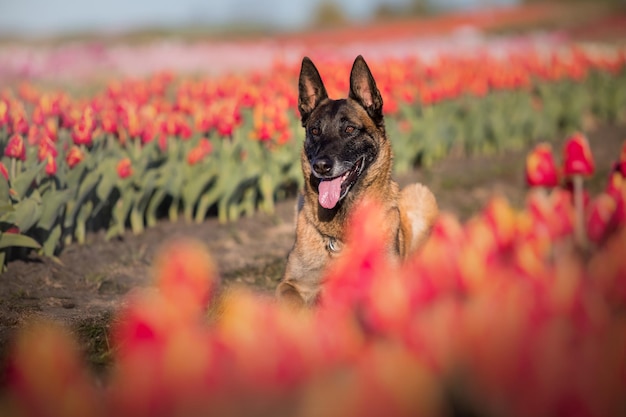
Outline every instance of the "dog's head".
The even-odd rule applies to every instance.
[[[319,193],[319,204],[326,209],[334,209],[359,182],[379,154],[381,143],[386,140],[385,135],[382,109],[383,101],[374,79],[364,59],[359,55],[354,62],[350,76],[350,88],[348,98],[335,100],[329,99],[325,88],[318,71],[310,59],[306,57],[303,59],[299,80],[299,97],[298,106],[306,133],[304,152],[303,169],[312,188]]]

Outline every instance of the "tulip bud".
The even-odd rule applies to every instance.
[[[84,160],[85,156],[83,151],[77,146],[72,146],[68,152],[66,158],[66,162],[69,168],[71,169],[75,167],[77,165]]]
[[[9,140],[5,149],[4,153],[6,157],[17,159],[24,161],[26,158],[26,151],[23,138],[20,134],[14,134]]]
[[[45,169],[46,174],[50,176],[55,175],[57,171],[57,166],[56,161],[52,154],[48,154]]]
[[[526,181],[529,186],[536,186],[553,187],[559,184],[559,178],[556,166],[554,160],[551,146],[545,142],[537,145],[527,157],[526,162]]]
[[[582,133],[576,133],[567,139],[564,149],[564,162],[563,171],[566,176],[580,175],[585,176],[589,176],[593,174],[595,167],[593,158],[587,138]]]

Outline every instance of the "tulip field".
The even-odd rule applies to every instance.
[[[116,79],[87,97],[37,87],[28,83],[0,92],[0,144],[3,150],[0,185],[3,230],[0,239],[0,262],[10,257],[15,247],[32,248],[49,257],[57,254],[65,243],[84,242],[87,231],[106,230],[106,238],[122,235],[128,227],[137,235],[165,215],[174,222],[180,215],[185,221],[201,223],[212,209],[224,223],[259,210],[271,212],[275,201],[302,183],[299,162],[301,130],[296,112],[296,83],[299,66],[276,64],[271,70],[206,78],[160,73],[141,79]],[[522,48],[483,50],[475,56],[442,56],[426,61],[412,55],[369,61],[384,98],[388,132],[393,141],[396,173],[403,173],[418,165],[427,167],[451,152],[490,153],[523,146],[600,122],[624,122],[626,101],[626,50],[618,47],[563,45],[546,50],[532,43]],[[347,90],[347,60],[337,58],[321,62],[331,96],[342,96]]]
[[[547,32],[493,37],[462,34],[385,39],[370,46],[346,40],[333,47],[284,47],[277,42],[249,43],[222,55],[213,46],[195,46],[165,56],[174,66],[155,64],[152,46],[107,47],[89,52],[109,65],[121,56],[138,63],[134,72],[120,64],[109,77],[92,72],[92,63],[68,59],[66,78],[47,67],[71,55],[0,48],[0,57],[15,55],[16,61],[0,71],[0,115],[0,416],[563,416],[626,416],[626,137],[604,139],[602,131],[626,132],[626,48],[622,42],[577,42],[564,34]],[[284,258],[294,238],[292,224],[294,195],[303,183],[299,158],[304,134],[296,107],[300,59],[310,53],[332,98],[347,96],[350,65],[358,53],[367,60],[383,97],[386,126],[394,151],[394,176],[431,183],[442,210],[427,244],[403,265],[391,264],[385,256],[378,225],[386,220],[374,202],[364,200],[351,217],[345,252],[326,270],[321,301],[314,309],[294,311],[278,304],[271,295],[284,263],[252,283],[231,272],[247,270],[249,259]],[[472,198],[510,174],[521,198],[516,202],[491,192],[483,205],[460,218],[448,209]],[[438,176],[440,164],[459,165],[454,181],[468,181],[472,157],[489,176],[450,200],[451,177]],[[106,311],[106,323],[98,332],[67,327],[89,311]],[[98,371],[85,359],[84,332],[104,350]],[[518,171],[490,167],[500,156],[516,154]],[[92,300],[73,300],[63,291],[73,286],[91,291]],[[215,53],[207,62],[185,55],[189,50]],[[236,66],[244,57],[257,58],[259,65]]]

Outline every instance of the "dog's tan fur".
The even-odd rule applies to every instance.
[[[299,200],[296,221],[296,240],[288,259],[285,274],[277,289],[277,297],[282,301],[297,305],[313,305],[319,296],[323,271],[332,259],[341,254],[348,219],[356,203],[365,198],[376,201],[385,212],[386,223],[382,225],[386,251],[392,259],[402,260],[417,250],[427,238],[438,212],[435,198],[428,188],[420,184],[412,184],[400,191],[398,185],[391,178],[393,157],[390,143],[386,135],[382,118],[382,99],[365,61],[359,55],[354,63],[350,77],[351,85],[349,98],[342,100],[331,100],[327,98],[324,86],[312,62],[306,57],[303,61],[299,82],[300,90],[299,105],[303,126],[308,130],[313,123],[333,123],[337,120],[345,120],[359,126],[359,132],[364,133],[356,139],[376,150],[376,154],[356,183],[334,209],[326,209],[319,203],[312,164],[303,147],[301,161],[305,184],[303,192]]]

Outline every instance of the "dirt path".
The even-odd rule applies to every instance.
[[[164,222],[136,237],[128,231],[121,239],[105,242],[101,234],[90,235],[84,246],[72,245],[64,250],[60,257],[60,263],[33,255],[27,260],[11,262],[6,273],[0,275],[0,358],[5,353],[8,340],[17,327],[30,317],[38,315],[52,318],[64,322],[78,333],[93,366],[107,363],[110,351],[106,335],[112,313],[118,308],[125,294],[133,288],[150,285],[150,266],[160,244],[173,236],[190,236],[205,241],[218,263],[224,285],[239,283],[252,286],[261,291],[272,291],[281,276],[286,256],[294,239],[294,200],[279,202],[273,215],[259,214],[241,220],[235,224],[222,225],[213,217],[200,225]],[[521,205],[525,194],[523,167],[527,149],[492,156],[458,157],[450,156],[429,170],[419,170],[398,179],[401,184],[419,181],[429,185],[437,197],[441,209],[452,212],[464,220],[476,212],[496,193],[504,194],[515,206]],[[611,163],[617,158],[622,141],[626,139],[626,126],[600,128],[589,136],[598,171],[589,185],[595,192],[604,186]],[[559,145],[554,145],[559,160]]]

